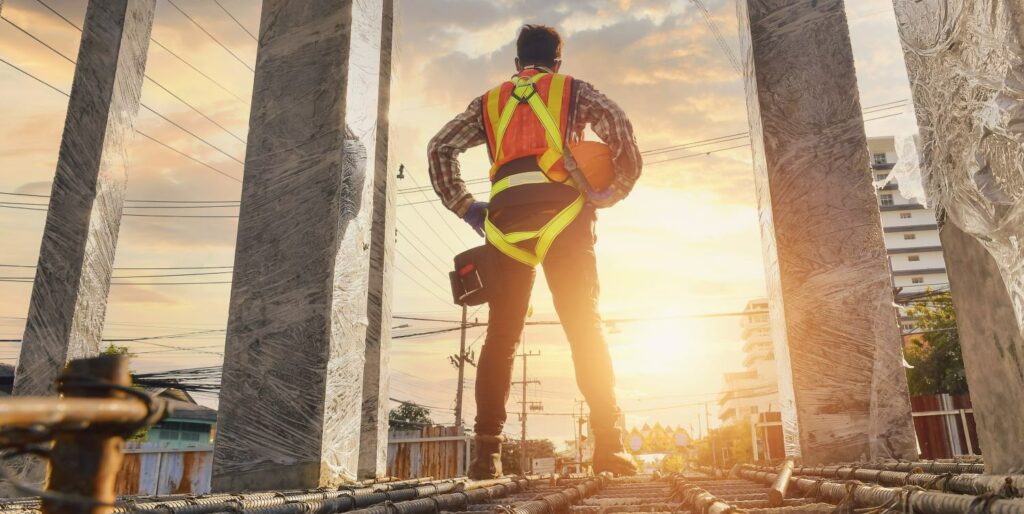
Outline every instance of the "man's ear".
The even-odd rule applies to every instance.
[[[558,72],[560,68],[562,63],[561,59],[556,59],[552,68],[552,71],[557,73]]]
[[[515,67],[517,71],[518,72],[522,72],[523,70],[520,60],[517,56],[516,58],[514,58]]]

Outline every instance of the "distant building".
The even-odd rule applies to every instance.
[[[877,189],[877,194],[885,243],[897,301],[929,288],[933,290],[948,287],[948,279],[934,209],[926,207],[901,193],[900,185],[895,177]],[[868,139],[872,180],[878,182],[885,180],[897,162],[895,138],[888,136]],[[911,329],[912,320],[904,317],[900,319],[906,331]]]
[[[743,350],[743,371],[725,373],[725,388],[718,400],[718,417],[721,422],[727,424],[737,423],[750,417],[755,417],[760,413],[778,410],[779,401],[776,363],[768,313],[768,299],[758,298],[748,302],[744,310],[746,314],[741,318],[742,337],[744,341]]]
[[[659,421],[652,427],[645,423],[642,428],[633,427],[625,436],[625,445],[628,451],[635,454],[669,453],[680,451],[691,443],[691,437],[688,431],[680,426],[662,426]]]
[[[144,442],[157,443],[164,448],[181,449],[201,447],[208,447],[213,443],[217,414],[216,410],[200,405],[185,391],[174,388],[152,388],[146,387],[146,391],[156,396],[170,401],[171,412],[168,417],[148,429]]]

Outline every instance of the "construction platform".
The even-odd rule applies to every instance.
[[[787,463],[775,468],[740,464],[728,472],[709,468],[663,476],[658,474],[619,478],[581,474],[520,476],[484,481],[471,481],[464,478],[437,480],[426,478],[400,481],[366,482],[329,489],[260,492],[252,493],[119,498],[114,514],[319,514],[467,514],[474,513],[516,514],[737,513],[796,513],[911,512],[923,514],[984,513],[1024,514],[1024,475],[983,475],[977,462],[926,461],[870,463],[842,466],[794,467]],[[39,498],[21,498],[0,501],[0,514],[32,514],[41,510]]]

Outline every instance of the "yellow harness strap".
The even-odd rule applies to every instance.
[[[504,254],[530,267],[534,267],[542,263],[554,241],[561,233],[581,213],[584,203],[584,196],[580,193],[575,200],[555,215],[543,226],[537,230],[504,233],[493,224],[488,213],[484,228],[487,239],[492,245]],[[551,182],[543,172],[528,172],[510,176],[495,183],[492,189],[491,198],[511,187],[528,184],[545,183]],[[530,252],[516,245],[532,239],[537,239],[534,251]]]
[[[539,73],[529,78],[521,77],[515,80],[512,95],[499,114],[498,107],[501,85],[488,94],[487,103],[488,115],[494,124],[495,148],[494,163],[501,162],[503,139],[516,108],[522,103],[527,103],[545,130],[548,147],[547,151],[538,158],[538,163],[543,171],[519,173],[503,178],[492,185],[491,198],[512,187],[529,184],[552,183],[546,173],[563,155],[563,138],[558,121],[561,116],[563,94],[566,76],[554,74],[551,78],[547,104],[537,94],[535,83],[545,73]],[[584,204],[584,197],[582,193],[576,199],[538,230],[517,232],[505,234],[492,223],[489,214],[485,220],[485,232],[488,241],[504,254],[530,267],[535,267],[542,262],[557,236],[579,215]],[[524,249],[516,244],[537,238],[534,253]],[[496,171],[497,163],[491,170],[492,177]],[[576,186],[570,180],[567,185]]]

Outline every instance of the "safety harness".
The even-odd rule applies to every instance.
[[[492,200],[498,195],[511,188],[530,184],[559,183],[578,188],[571,179],[564,182],[557,182],[550,179],[547,172],[564,156],[563,135],[556,120],[560,118],[566,76],[552,73],[547,102],[541,99],[536,87],[536,82],[547,73],[541,72],[529,77],[514,77],[511,81],[514,87],[510,97],[499,113],[500,86],[488,94],[487,107],[490,120],[498,120],[493,131],[495,139],[494,164],[491,171],[492,178],[503,159],[502,142],[516,109],[522,104],[528,105],[544,129],[548,146],[547,150],[536,159],[542,171],[517,173],[493,182],[490,196]],[[485,231],[488,241],[502,253],[530,267],[534,267],[542,262],[555,239],[582,212],[585,196],[580,192],[576,199],[537,230],[504,233],[491,221],[489,212],[485,222]],[[534,251],[525,250],[518,244],[537,239]]]

